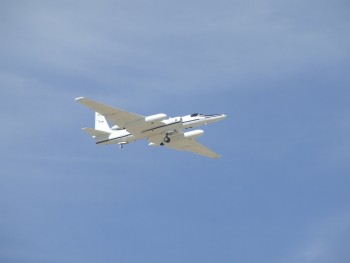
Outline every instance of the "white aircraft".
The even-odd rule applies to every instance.
[[[173,149],[189,151],[201,155],[212,158],[219,158],[219,155],[196,141],[195,139],[203,134],[204,130],[195,130],[184,132],[181,130],[189,129],[219,121],[227,116],[223,114],[218,114],[206,115],[197,113],[181,117],[168,118],[166,114],[162,113],[145,117],[140,115],[129,112],[100,103],[91,100],[83,97],[74,99],[95,111],[95,129],[91,128],[83,128],[82,130],[91,135],[96,141],[97,145],[119,144],[121,148],[126,144],[141,139],[147,139],[150,146],[165,146]],[[108,124],[107,120],[115,125],[110,128]]]

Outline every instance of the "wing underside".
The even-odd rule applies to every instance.
[[[172,138],[170,142],[168,143],[163,142],[164,136],[157,136],[149,138],[147,139],[151,142],[157,145],[160,145],[161,143],[168,148],[183,151],[187,151],[207,157],[217,159],[215,158],[220,158],[220,155],[211,150],[194,139],[192,138],[186,138],[184,137],[182,132],[180,132],[180,134]]]
[[[130,127],[136,126],[132,124],[139,122],[138,121],[144,120],[144,116],[129,112],[97,102],[91,100],[83,97],[81,97],[76,99],[77,101],[99,113],[104,116],[109,121],[110,121],[121,128],[125,128],[128,129],[128,125]]]
[[[119,128],[124,129],[136,136],[148,131],[152,131],[158,127],[164,126],[164,123],[161,121],[157,121],[147,122],[145,116],[140,115],[133,113],[107,105],[97,102],[91,100],[83,97],[79,97],[75,100],[86,106],[92,109],[105,117],[109,121],[118,126]]]

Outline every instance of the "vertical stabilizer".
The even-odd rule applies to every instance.
[[[96,112],[95,113],[95,129],[98,130],[103,131],[110,132],[110,128],[107,122],[105,117],[102,115]]]

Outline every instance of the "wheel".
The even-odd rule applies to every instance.
[[[165,142],[168,143],[171,141],[170,138],[166,136],[164,139]]]

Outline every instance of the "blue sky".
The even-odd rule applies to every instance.
[[[350,238],[350,153],[350,74],[349,2],[343,1],[253,1],[145,1],[2,1],[0,5],[0,84],[1,106],[0,211],[0,261],[8,263],[29,262],[260,262],[304,263],[348,262]],[[221,122],[204,128],[206,134],[198,140],[223,155],[220,160],[212,160],[191,154],[150,147],[143,141],[131,144],[121,150],[116,147],[97,147],[80,128],[93,125],[94,113],[73,100],[81,95],[144,115],[164,112],[171,116],[180,116],[195,112],[228,114],[228,118]]]

